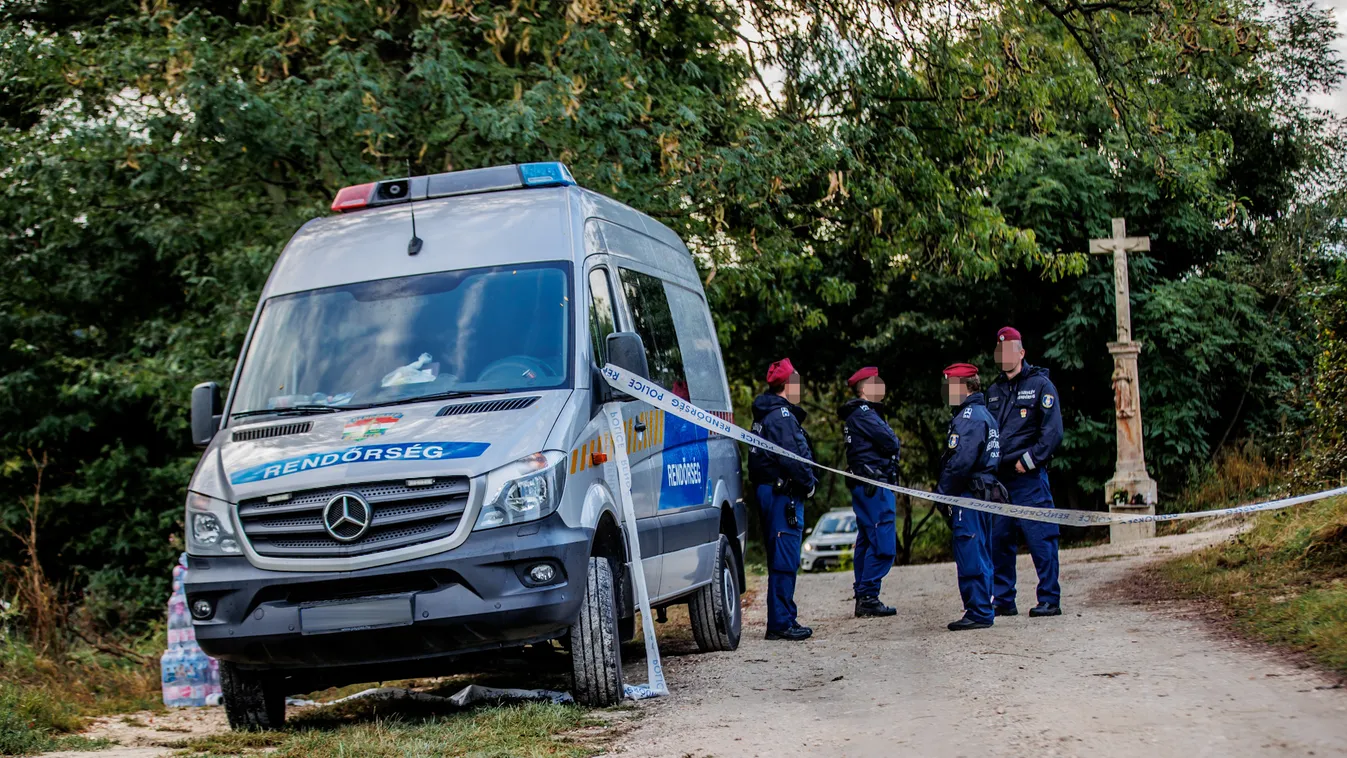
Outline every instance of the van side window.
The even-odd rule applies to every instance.
[[[611,290],[605,268],[594,268],[589,275],[590,305],[590,329],[594,360],[599,367],[607,364],[606,341],[608,336],[616,331],[616,322]]]
[[[688,289],[669,283],[666,290],[672,310],[681,353],[684,363],[690,396],[688,400],[694,404],[712,410],[726,410],[730,407],[724,383],[717,340],[709,316],[708,308],[701,296]]]
[[[684,399],[690,399],[684,369],[684,361],[663,280],[624,267],[620,272],[620,278],[635,329],[644,343],[652,380]]]

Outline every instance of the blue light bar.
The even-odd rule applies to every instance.
[[[379,182],[344,188],[333,205],[333,210],[341,212],[428,199],[517,189],[574,186],[576,182],[566,166],[559,162],[538,162],[473,169],[416,177],[384,180]]]
[[[534,163],[518,164],[519,172],[525,187],[574,186],[576,183],[566,166],[559,162],[543,162],[541,163]]]

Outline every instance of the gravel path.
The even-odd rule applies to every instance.
[[[619,756],[935,756],[1172,756],[1184,758],[1242,756],[1347,755],[1347,692],[1318,674],[1212,633],[1200,620],[1111,598],[1103,589],[1146,561],[1226,538],[1230,530],[1159,538],[1124,550],[1108,545],[1063,552],[1064,616],[1046,619],[1004,618],[991,630],[955,634],[943,629],[960,611],[952,563],[895,569],[885,583],[884,599],[901,610],[896,619],[852,619],[849,574],[802,576],[797,594],[803,622],[815,628],[815,638],[799,644],[763,641],[765,610],[760,600],[746,610],[745,642],[736,653],[678,656],[665,659],[672,697],[640,704],[645,716],[612,750]],[[1032,566],[1024,555],[1018,572],[1032,593]]]

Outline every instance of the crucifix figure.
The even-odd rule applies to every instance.
[[[1136,515],[1155,514],[1156,485],[1146,471],[1143,448],[1138,366],[1137,359],[1142,345],[1132,339],[1127,253],[1150,251],[1149,237],[1126,237],[1125,219],[1115,218],[1112,222],[1112,238],[1090,240],[1089,252],[1093,254],[1112,254],[1114,268],[1117,341],[1107,344],[1114,361],[1112,380],[1114,390],[1118,448],[1114,476],[1106,485],[1105,495],[1111,511]],[[1154,523],[1117,525],[1111,526],[1111,542],[1119,542],[1154,536]]]

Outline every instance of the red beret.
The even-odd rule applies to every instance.
[[[766,381],[768,385],[774,387],[786,384],[792,375],[796,373],[794,368],[789,358],[784,358],[771,364],[767,372]]]
[[[1015,328],[1007,326],[999,330],[997,334],[997,338],[998,342],[1003,342],[1009,340],[1018,341],[1022,341],[1021,333]]]
[[[978,376],[978,368],[972,364],[964,363],[957,363],[946,367],[943,371],[944,376],[952,378],[970,378]]]
[[[851,376],[848,380],[848,384],[853,387],[865,379],[878,376],[878,371],[877,367],[869,366],[860,369]]]

